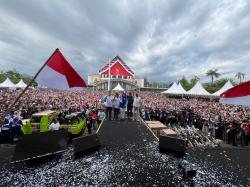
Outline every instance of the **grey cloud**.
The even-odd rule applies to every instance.
[[[85,79],[88,75],[96,72],[111,58],[118,55],[139,75],[148,79],[169,82],[177,80],[184,74],[188,77],[198,75],[205,79],[205,73],[207,69],[217,67],[228,76],[234,76],[234,72],[241,71],[245,73],[250,72],[250,39],[248,33],[250,29],[250,4],[247,0],[238,2],[213,0],[214,1],[192,0],[184,1],[180,0],[136,1],[123,0],[119,1],[99,1],[95,0],[81,1],[51,1],[47,0],[37,1],[0,1],[0,64],[3,69],[9,69],[15,67],[24,73],[33,74],[57,47],[61,49],[65,56]]]

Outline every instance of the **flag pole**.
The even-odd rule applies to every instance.
[[[58,47],[47,60],[38,71],[29,83],[25,88],[19,95],[12,104],[8,107],[3,116],[0,120],[0,127],[2,126],[5,118],[10,112],[11,110],[22,96],[24,94],[34,81],[42,70],[47,64],[48,62],[54,54],[58,51],[59,51]]]
[[[108,75],[109,73],[108,84],[108,91],[110,91],[110,78],[111,80],[110,74],[111,76],[110,69],[110,57],[109,60],[109,71]]]

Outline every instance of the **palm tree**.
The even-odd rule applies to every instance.
[[[194,85],[201,79],[199,77],[195,75],[190,81],[192,85]]]
[[[207,71],[206,75],[209,77],[211,77],[211,82],[213,85],[214,79],[214,78],[218,78],[221,74],[217,72],[219,70],[217,69],[211,69]]]
[[[246,74],[239,72],[237,72],[235,76],[236,78],[240,80],[240,84],[242,81],[243,79],[244,81],[245,75]]]

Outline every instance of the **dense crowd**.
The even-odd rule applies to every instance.
[[[227,143],[231,143],[236,146],[236,140],[239,139],[242,145],[248,144],[250,133],[250,108],[246,107],[229,105],[223,105],[216,101],[207,99],[183,98],[168,98],[164,95],[153,93],[141,93],[142,100],[142,104],[141,111],[143,118],[147,120],[159,120],[165,124],[178,124],[186,128],[187,126],[191,127],[193,126],[199,129],[205,133],[214,136],[219,139],[227,140]]]
[[[66,91],[62,91],[47,89],[31,89],[26,91],[23,95],[18,101],[7,116],[4,116],[5,112],[8,108],[16,99],[23,90],[0,90],[0,119],[6,118],[1,125],[7,129],[11,129],[11,136],[10,138],[13,142],[14,137],[19,135],[20,128],[23,124],[21,119],[27,119],[31,118],[31,115],[35,113],[47,110],[57,110],[61,112],[61,114],[70,114],[76,112],[84,112],[85,116],[92,122],[87,124],[88,132],[91,133],[94,122],[100,121],[100,119],[104,117],[102,111],[96,111],[101,107],[98,100],[102,93],[98,91],[88,90],[83,91],[79,92]],[[53,121],[49,129],[56,130],[58,129],[58,121],[53,120]],[[0,130],[1,133],[1,127]]]
[[[103,94],[98,91],[88,90],[80,92],[60,91],[54,90],[40,89],[38,90],[30,90],[26,91],[24,95],[20,99],[12,110],[11,115],[16,111],[21,112],[23,118],[29,118],[33,113],[45,110],[53,109],[62,110],[68,110],[71,112],[81,111],[83,109],[87,107],[98,107],[98,98]],[[0,116],[4,114],[7,109],[15,100],[22,91],[23,90],[10,91],[12,90],[0,90]]]
[[[26,92],[17,103],[7,118],[13,117],[15,116],[21,119],[30,118],[33,113],[45,110],[52,109],[63,111],[68,111],[69,113],[87,111],[88,114],[90,109],[96,110],[105,108],[107,119],[112,120],[131,118],[137,120],[139,114],[145,120],[158,120],[167,125],[174,125],[178,124],[183,127],[194,127],[209,135],[213,136],[219,139],[223,139],[234,145],[237,143],[236,139],[240,140],[241,144],[248,144],[250,133],[250,108],[246,107],[226,105],[223,105],[216,101],[206,99],[184,98],[169,98],[159,93],[147,92],[138,92],[116,93],[92,90],[87,90],[79,92],[61,91],[46,89],[37,90],[35,89],[31,89]],[[10,91],[12,90],[0,90],[0,118],[10,105],[15,100],[22,90]]]

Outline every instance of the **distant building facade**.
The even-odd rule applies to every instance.
[[[124,90],[135,90],[144,87],[144,79],[137,76],[134,73],[119,56],[116,56],[110,63],[110,89],[112,90],[119,82],[121,86],[122,86]],[[100,90],[106,90],[108,89],[109,71],[109,63],[102,68],[101,68],[97,74],[91,75],[88,76],[88,85]]]

